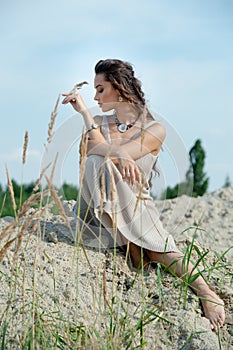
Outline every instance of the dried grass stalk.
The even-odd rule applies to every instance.
[[[14,222],[16,221],[12,222],[6,227],[5,228],[1,233],[0,236],[0,243],[4,238],[8,237],[7,236],[9,232],[11,234],[14,228],[15,230],[16,226],[16,222]]]
[[[50,176],[50,180],[52,184],[54,176],[54,175],[57,162],[58,156],[58,151],[56,154],[52,168],[52,169]]]
[[[42,176],[42,173],[38,181],[39,183],[43,175],[46,179],[48,184],[49,190],[53,198],[55,203],[57,206],[60,213],[63,217],[67,225],[71,232],[73,232],[70,223],[66,214],[60,198],[57,193],[51,181],[52,180],[48,178],[45,173],[46,169],[44,169],[43,174]],[[80,184],[82,183],[82,179],[84,174],[85,160],[87,152],[87,140],[86,136],[83,131],[82,134],[82,139],[80,145]],[[81,240],[81,246],[84,253],[86,259],[91,269],[92,269],[92,266],[88,258],[83,242]],[[58,153],[57,155],[53,166],[53,169],[55,169],[55,165],[57,160]],[[53,176],[53,171],[55,170],[52,170],[51,179]]]
[[[102,219],[103,211],[104,203],[104,199],[106,194],[105,183],[106,179],[105,181],[105,173],[104,168],[105,164],[103,163],[101,171],[102,171],[101,177],[100,180],[100,214]]]
[[[29,238],[33,232],[37,231],[40,225],[40,221],[38,218],[34,223],[31,229],[29,230],[28,234]]]
[[[113,172],[111,168],[110,177],[110,193],[111,203],[112,219],[114,234],[118,233],[117,232],[116,212],[115,203],[115,182]]]
[[[74,87],[70,90],[69,94],[73,94],[77,92],[77,90],[81,89],[81,88],[84,84],[88,84],[88,82],[87,81],[83,81],[83,82],[78,83],[74,85]]]
[[[143,143],[145,134],[145,125],[147,113],[147,110],[145,106],[142,113],[141,126],[141,148],[143,147]]]
[[[26,162],[26,155],[28,144],[28,131],[25,132],[24,143],[23,150],[22,163],[25,164]]]
[[[14,191],[12,182],[10,178],[7,165],[6,166],[6,171],[8,186],[9,191],[13,207],[15,214],[16,212],[17,207],[16,204],[14,195]]]
[[[66,214],[60,198],[57,193],[57,192],[54,187],[50,179],[45,175],[48,185],[50,192],[58,209],[60,214],[64,219],[66,223],[67,226],[71,229],[70,223]]]
[[[50,143],[52,139],[53,133],[53,129],[55,122],[55,121],[58,111],[57,111],[60,99],[60,95],[61,96],[59,93],[53,112],[52,110],[49,126],[48,124],[48,135],[47,142]]]
[[[145,199],[142,197],[142,195],[143,189],[145,185],[143,181],[142,182],[140,186],[140,189],[137,195],[137,198],[134,209],[133,216],[133,218],[135,214],[140,201],[141,200]]]
[[[32,213],[34,214],[28,216],[28,217],[25,221],[16,237],[17,238],[17,242],[16,247],[14,253],[13,262],[15,261],[19,250],[22,244],[23,237],[32,220],[37,214],[37,212]]]
[[[18,214],[18,218],[20,218],[24,216],[29,209],[31,209],[32,206],[38,203],[38,200],[40,200],[42,196],[42,193],[37,193],[33,194],[24,202],[22,207]],[[43,192],[44,197],[45,196],[50,192],[47,190]]]
[[[34,189],[33,187],[33,192],[34,192],[38,191],[39,187],[40,184],[42,179],[45,174],[46,170],[50,167],[51,163],[51,161],[47,166],[43,168],[39,178],[38,179],[35,184]]]
[[[81,186],[85,170],[85,161],[87,154],[87,145],[88,139],[87,141],[87,136],[84,132],[84,130],[83,128],[82,135],[82,136],[79,148],[80,157],[79,168],[80,168],[79,181],[79,182]]]
[[[64,219],[67,225],[71,232],[73,232],[71,227],[70,223],[66,214],[60,198],[57,193],[51,182],[46,175],[45,175],[48,185],[50,192],[53,198],[55,203],[57,206],[60,213]],[[81,246],[86,259],[91,269],[92,269],[92,266],[89,260],[84,246],[83,241],[81,241]]]
[[[106,309],[107,303],[107,289],[106,274],[106,262],[104,263],[103,272],[103,292],[104,306]]]
[[[7,251],[12,244],[16,239],[18,237],[14,237],[14,238],[7,242],[0,251],[0,263],[1,263]]]

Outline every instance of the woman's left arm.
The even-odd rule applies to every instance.
[[[140,158],[149,153],[157,154],[161,147],[165,137],[165,129],[160,123],[156,123],[148,128],[144,130],[143,138],[140,136],[134,140],[130,140],[122,145],[113,142],[110,146],[107,142],[99,143],[95,140],[88,140],[88,150],[87,155],[100,155],[106,157],[110,157],[114,163],[118,166],[123,178],[124,179],[133,185],[136,181],[141,184],[141,173],[135,161]]]
[[[151,126],[145,129],[144,130],[143,139],[141,135],[136,138],[136,139],[128,141],[121,145],[115,142],[110,145],[106,142],[100,143],[95,140],[88,140],[88,155],[95,154],[103,156],[107,156],[113,159],[120,158],[128,156],[132,160],[136,160],[142,157],[147,154],[152,152],[157,155],[161,147],[166,135],[165,129],[160,123],[156,123]]]

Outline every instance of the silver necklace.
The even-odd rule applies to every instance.
[[[117,126],[119,132],[123,133],[127,131],[129,128],[133,127],[137,120],[139,119],[140,114],[139,112],[138,116],[133,123],[125,124],[126,123],[121,123],[117,117],[116,112],[115,115],[115,122]]]

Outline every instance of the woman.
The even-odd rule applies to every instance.
[[[100,60],[95,67],[95,74],[94,85],[96,93],[94,98],[103,112],[115,111],[111,114],[92,117],[85,104],[80,94],[64,94],[63,104],[70,103],[77,112],[81,113],[87,130],[86,134],[88,138],[87,155],[82,183],[82,208],[88,209],[94,225],[103,226],[119,244],[128,244],[131,259],[135,268],[143,265],[146,270],[151,262],[160,263],[165,266],[169,266],[170,271],[184,278],[197,272],[190,263],[184,272],[182,261],[183,255],[176,246],[173,239],[163,227],[158,217],[158,213],[149,192],[151,176],[155,167],[157,157],[165,137],[165,129],[161,124],[154,120],[147,108],[140,82],[134,75],[134,71],[129,63],[114,59]],[[210,321],[211,329],[216,330],[224,324],[225,316],[223,302],[208,286],[200,275],[190,286],[200,298],[206,318]]]

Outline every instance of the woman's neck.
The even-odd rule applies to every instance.
[[[120,123],[129,124],[135,121],[135,120],[138,116],[138,112],[139,113],[136,108],[128,103],[124,102],[120,103],[119,104],[115,109],[117,117]]]

